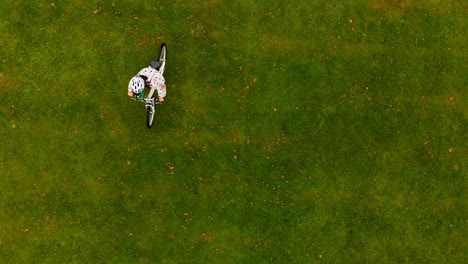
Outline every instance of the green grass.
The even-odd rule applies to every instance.
[[[424,263],[462,263],[467,261],[467,185],[468,111],[467,105],[468,67],[466,4],[461,1],[294,1],[114,1],[3,1],[0,9],[0,263]],[[146,129],[144,106],[126,98],[127,81],[154,57],[161,42],[168,44],[168,62],[165,75],[168,86],[167,101],[157,109],[155,127]]]

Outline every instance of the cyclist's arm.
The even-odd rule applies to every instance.
[[[158,97],[160,98],[158,98],[160,102],[164,102],[165,101],[164,97],[166,96],[166,86],[164,83],[158,90]]]

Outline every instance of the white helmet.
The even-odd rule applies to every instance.
[[[132,78],[129,83],[129,89],[131,89],[134,93],[138,94],[142,92],[144,90],[145,84],[144,80],[140,76],[136,76]]]

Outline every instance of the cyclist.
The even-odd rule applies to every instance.
[[[144,98],[144,88],[148,87],[152,89],[155,88],[158,94],[158,101],[163,102],[166,95],[166,89],[165,80],[162,74],[157,70],[151,66],[147,66],[149,67],[144,68],[135,76],[130,80],[128,87],[128,97],[135,97],[141,100]]]

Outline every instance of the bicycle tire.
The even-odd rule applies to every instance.
[[[148,128],[151,128],[154,122],[155,107],[154,106],[153,110],[151,106],[147,106],[146,109],[146,123]]]
[[[160,66],[157,70],[162,74],[164,73],[165,69],[165,65],[167,57],[167,45],[164,43],[163,42],[160,46],[157,57],[157,60],[160,64]]]

